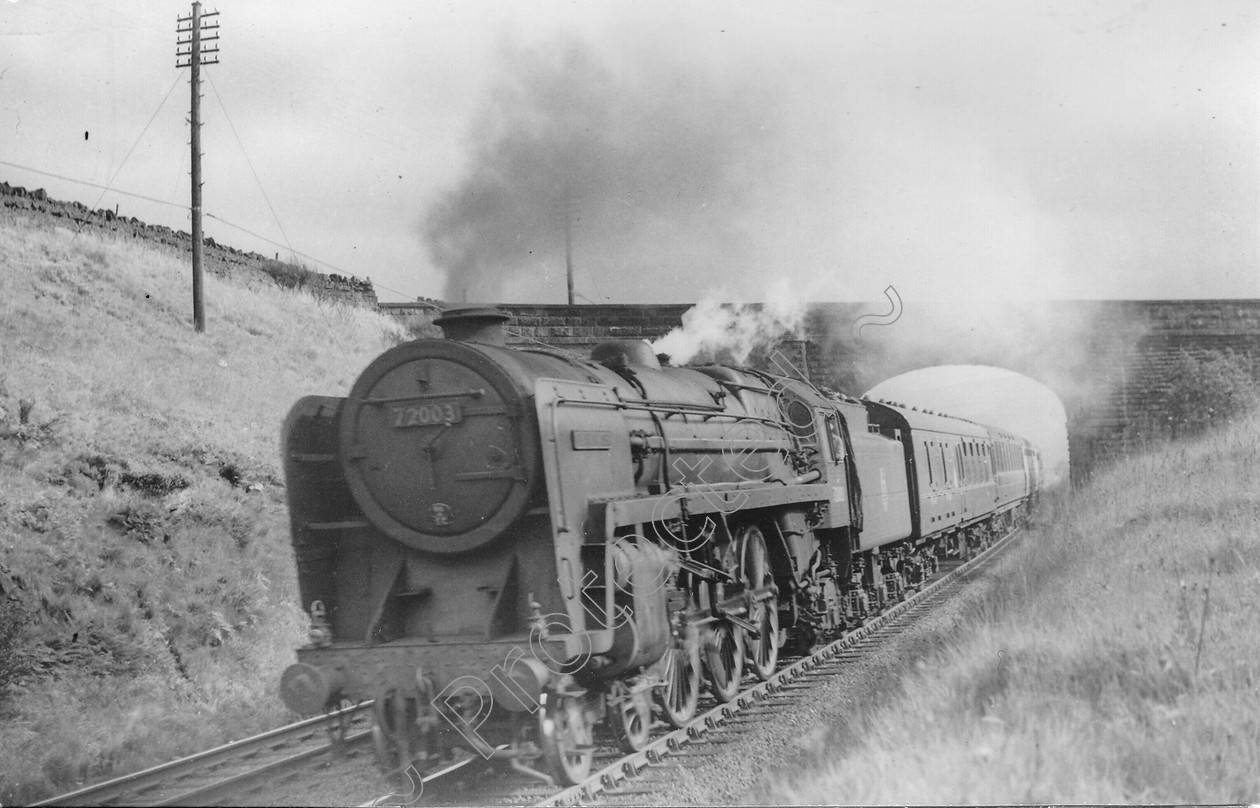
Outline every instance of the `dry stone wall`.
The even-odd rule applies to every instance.
[[[182,255],[192,256],[192,234],[158,225],[151,225],[132,217],[119,216],[114,209],[91,209],[79,202],[68,202],[51,199],[43,189],[29,190],[0,181],[0,208],[14,216],[23,217],[35,226],[64,227],[77,230],[84,228],[126,239],[139,239]],[[255,252],[246,252],[206,237],[203,248],[204,265],[207,272],[249,282],[276,283],[275,279],[262,269],[269,259]],[[315,278],[309,286],[313,293],[324,298],[355,305],[376,307],[377,299],[371,281],[313,272]]]

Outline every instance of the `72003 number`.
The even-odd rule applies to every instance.
[[[434,402],[391,408],[393,419],[392,427],[399,428],[455,423],[462,420],[462,412],[459,404],[448,402]]]

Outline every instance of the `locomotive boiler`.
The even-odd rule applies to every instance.
[[[389,769],[437,765],[462,748],[538,776],[572,784],[587,773],[599,734],[632,751],[646,745],[655,714],[676,727],[694,716],[702,686],[720,700],[733,699],[745,674],[769,677],[785,644],[804,647],[858,622],[921,584],[946,553],[964,554],[989,538],[1036,494],[1036,451],[1016,437],[977,424],[823,391],[798,378],[727,366],[664,367],[644,341],[598,345],[589,359],[558,350],[507,345],[502,311],[476,306],[439,317],[445,339],[417,339],[388,350],[367,367],[346,397],[307,396],[286,419],[282,442],[300,595],[311,622],[310,640],[281,679],[281,697],[297,713],[314,714],[342,700],[375,699],[373,733],[379,757]]]

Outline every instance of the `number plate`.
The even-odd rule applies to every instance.
[[[462,409],[458,403],[450,402],[424,402],[403,406],[391,407],[391,425],[395,428],[423,427],[433,425],[448,425],[462,420]]]

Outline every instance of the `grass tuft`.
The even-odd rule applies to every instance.
[[[947,646],[924,657],[895,684],[896,696],[868,704],[818,743],[800,771],[783,775],[752,798],[773,803],[1236,803],[1253,801],[1260,790],[1260,670],[1254,651],[1260,644],[1260,596],[1255,586],[1260,550],[1255,524],[1260,513],[1260,417],[1259,413],[1200,439],[1173,443],[1099,476],[1087,489],[1049,501],[1038,524],[1004,564],[1004,574],[973,609]]]

